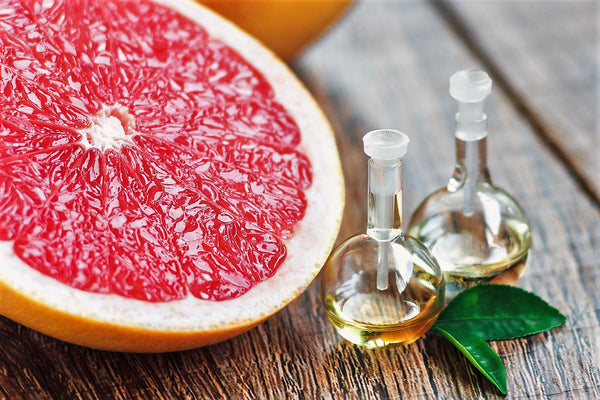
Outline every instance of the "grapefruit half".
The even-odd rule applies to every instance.
[[[308,286],[324,263],[337,237],[344,202],[343,180],[332,130],[314,100],[282,62],[248,35],[220,17],[192,1],[34,1],[0,0],[0,313],[24,325],[63,340],[95,348],[131,352],[158,352],[188,349],[222,341],[246,331],[283,308]]]

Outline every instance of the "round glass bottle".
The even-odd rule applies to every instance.
[[[531,245],[531,235],[529,221],[520,205],[505,191],[493,185],[487,165],[487,118],[483,110],[483,102],[491,91],[492,81],[483,70],[462,70],[450,77],[450,95],[458,101],[457,125],[455,134],[456,162],[454,172],[447,185],[431,194],[418,206],[409,223],[408,234],[423,242],[435,256],[445,276],[446,286],[446,298],[450,299],[463,289],[482,282],[513,284],[520,278],[526,266]]]
[[[371,157],[368,164],[369,174],[368,225],[366,233],[351,237],[334,250],[326,263],[321,276],[321,297],[327,316],[341,336],[353,343],[371,348],[384,346],[391,343],[409,344],[419,338],[433,325],[443,306],[444,300],[444,280],[439,266],[427,248],[413,238],[404,236],[402,229],[402,158],[406,153],[409,140],[404,133],[392,130],[376,130],[368,133],[363,139],[366,154]]]

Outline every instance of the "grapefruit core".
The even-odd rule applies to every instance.
[[[255,326],[295,299],[317,275],[337,237],[344,200],[343,180],[333,133],[319,107],[286,66],[255,40],[219,16],[192,1],[32,1],[0,0],[0,313],[31,328],[66,341],[100,349],[137,352],[159,352],[189,349],[226,340]]]

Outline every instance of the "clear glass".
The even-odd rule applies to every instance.
[[[413,238],[400,236],[388,243],[387,279],[388,283],[386,290],[379,290],[377,284],[379,249],[382,244],[365,234],[351,237],[332,253],[323,270],[321,280],[321,295],[326,314],[339,334],[350,342],[370,348],[382,347],[392,343],[410,344],[427,332],[439,315],[444,303],[444,281],[439,267],[427,249]]]
[[[367,234],[374,239],[384,241],[389,241],[393,239],[402,232],[402,222],[401,218],[402,202],[402,162],[400,159],[391,161],[376,161],[372,159],[369,160],[368,175],[369,188],[368,207],[368,217]],[[379,190],[376,188],[384,188]]]
[[[384,346],[393,343],[409,344],[418,339],[433,325],[443,306],[444,300],[444,280],[439,266],[427,248],[413,238],[403,236],[402,228],[402,159],[394,157],[404,153],[409,140],[402,132],[373,131],[365,136],[365,148],[374,155],[382,155],[381,159],[370,158],[369,163],[369,196],[367,233],[351,237],[334,250],[325,265],[321,277],[321,296],[326,314],[340,335],[353,343],[371,348]],[[404,149],[398,150],[390,158],[388,148],[393,148],[397,140],[402,140]]]
[[[520,279],[526,267],[531,246],[531,234],[529,221],[521,206],[505,191],[493,185],[487,166],[486,136],[473,140],[463,140],[457,129],[456,142],[456,166],[453,174],[446,187],[434,192],[421,203],[413,214],[409,223],[407,234],[413,236],[428,247],[436,258],[445,276],[447,300],[452,298],[459,292],[473,285],[484,282],[514,284]]]

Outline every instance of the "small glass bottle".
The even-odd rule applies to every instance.
[[[419,338],[433,325],[443,306],[444,300],[444,280],[439,266],[427,248],[413,238],[404,236],[402,229],[402,158],[406,153],[409,140],[404,133],[392,130],[378,130],[367,133],[363,139],[365,152],[370,158],[368,166],[369,175],[368,220],[367,232],[347,239],[333,252],[326,263],[321,276],[321,295],[326,314],[340,335],[351,342],[371,348],[384,346],[391,343],[409,344]]]
[[[445,275],[447,300],[455,296],[461,290],[482,282],[513,284],[517,282],[526,267],[531,243],[531,235],[529,221],[522,208],[509,194],[492,184],[486,158],[487,118],[483,110],[483,102],[491,91],[492,81],[484,71],[468,69],[457,72],[450,79],[450,94],[458,103],[455,138],[456,154],[456,166],[447,186],[431,194],[421,203],[413,214],[409,223],[408,234],[423,242],[435,256]]]

